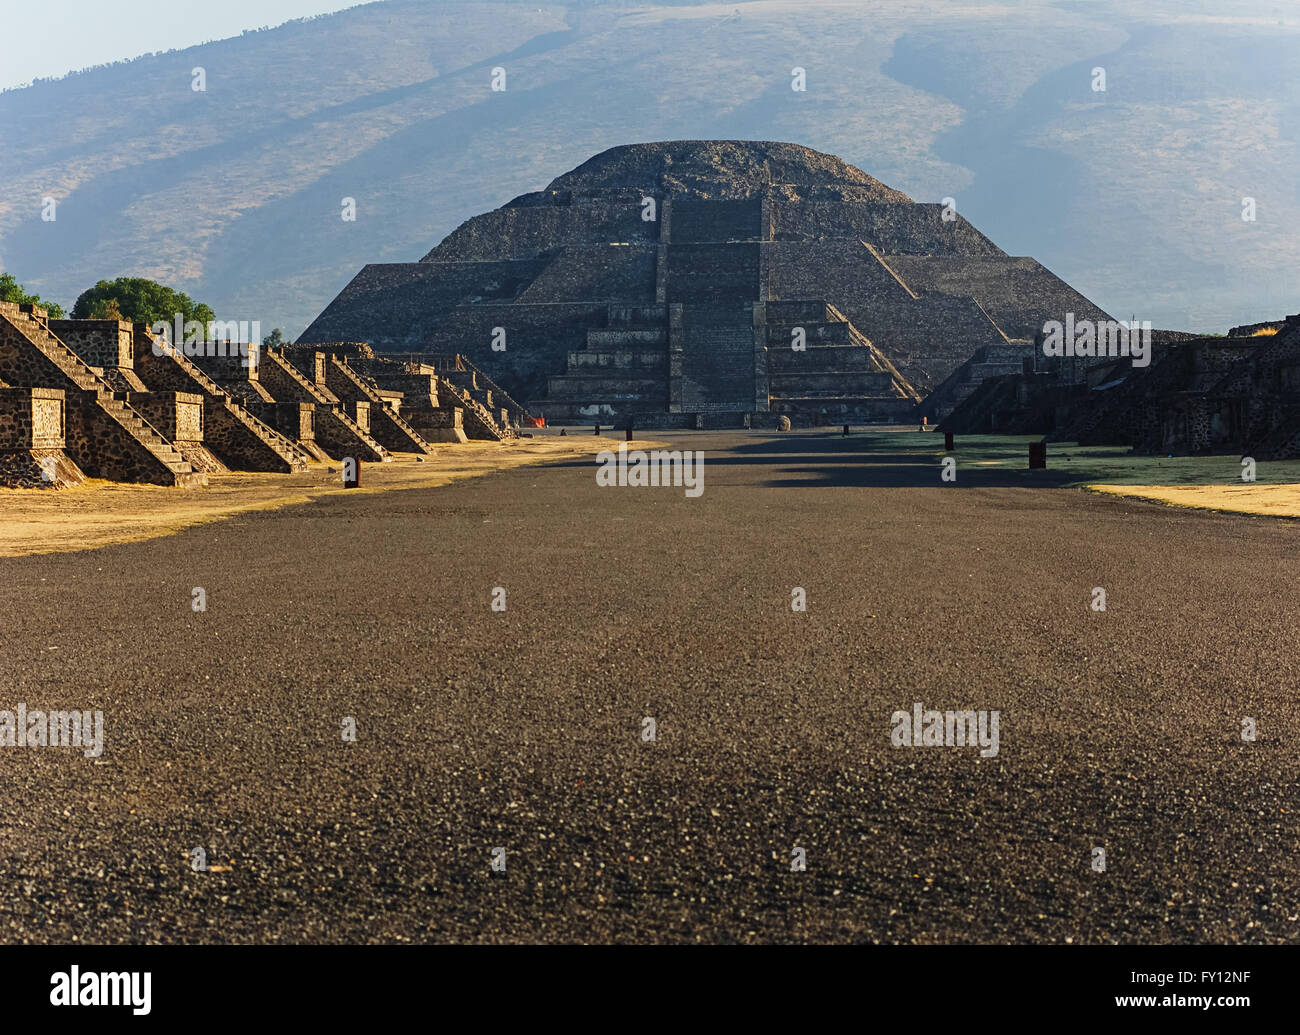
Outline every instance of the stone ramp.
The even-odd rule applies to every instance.
[[[755,345],[752,307],[747,305],[715,306],[685,305],[683,309],[682,390],[681,407],[683,411],[700,413],[719,412],[749,412],[755,408]]]
[[[454,399],[456,405],[463,408],[463,429],[466,436],[470,439],[503,441],[512,436],[509,429],[501,426],[490,410],[472,396],[469,390],[458,387],[439,374],[438,379],[439,397]]]
[[[390,452],[341,409],[318,407],[316,411],[316,424],[315,431],[316,441],[335,461],[350,457],[369,462],[389,462],[392,458]]]
[[[67,454],[87,476],[113,480],[186,487],[207,485],[206,475],[196,471],[172,445],[123,400],[117,398],[105,382],[44,325],[44,310],[0,304],[0,379],[18,386],[62,388],[66,394]]]
[[[177,350],[163,346],[148,331],[146,325],[136,324],[134,337],[135,369],[150,390],[201,393],[204,398],[204,441],[207,449],[231,470],[279,473],[292,473],[306,469],[309,457],[288,438],[257,418],[206,373]]]
[[[0,488],[65,488],[80,484],[86,480],[86,476],[62,450],[33,449],[20,451],[0,451]]]
[[[346,401],[364,401],[370,404],[370,435],[388,450],[415,452],[428,455],[433,452],[429,443],[403,418],[388,407],[380,394],[364,378],[335,356],[326,356],[325,374],[327,385],[334,394]]]

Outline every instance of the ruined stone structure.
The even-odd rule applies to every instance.
[[[379,356],[365,343],[348,342],[289,346],[283,352],[301,369],[319,369],[327,384],[346,398],[355,398],[360,391],[373,408],[387,406],[394,416],[380,415],[379,420],[395,426],[388,433],[398,438],[414,436],[427,442],[481,440],[502,441],[515,435],[515,430],[530,414],[486,375],[461,355]]]
[[[85,474],[65,455],[65,392],[57,389],[27,388],[0,388],[0,485],[25,488],[63,487],[84,482]]]
[[[153,424],[197,470],[212,472],[226,470],[286,472],[305,469],[307,455],[247,411],[241,404],[177,350],[170,349],[144,325],[116,320],[50,320],[49,328],[77,354],[86,358],[92,369]],[[181,396],[198,396],[198,410],[192,401]]]
[[[991,379],[1033,371],[1036,365],[1035,346],[1031,343],[1009,343],[1002,345],[989,345],[976,350],[974,354],[949,375],[922,403],[918,409],[918,415],[936,422],[943,420]]]
[[[1077,368],[1040,362],[1040,369],[991,377],[976,387],[944,420],[939,427],[959,433],[1043,434],[1054,440],[1091,445],[1125,445],[1142,454],[1189,455],[1221,453],[1253,456],[1260,461],[1300,457],[1300,317],[1298,313],[1284,320],[1233,329],[1227,337],[1154,332],[1151,365],[1135,368],[1127,358],[1099,358]]]
[[[553,420],[634,420],[639,424],[774,420],[776,415],[872,420],[910,417],[921,394],[941,383],[978,348],[1029,341],[1047,319],[1104,318],[1106,314],[1031,259],[1008,256],[957,214],[938,205],[918,204],[838,159],[790,143],[684,141],[618,147],[598,155],[545,188],[466,222],[419,262],[366,266],[300,337],[299,342],[364,341],[380,351],[461,352],[536,411]]]
[[[310,459],[385,462],[394,451],[432,453],[431,442],[466,441],[470,437],[503,441],[528,414],[462,356],[439,356],[401,362],[377,357],[367,345],[346,344],[276,351],[224,342],[190,343],[174,348],[143,325],[120,320],[51,320],[41,308],[0,303],[0,486],[59,488],[91,477],[181,486],[203,486],[209,473],[239,470],[285,473],[304,470]]]
[[[64,453],[86,476],[176,486],[206,485],[206,474],[196,470],[172,444],[126,401],[136,381],[123,392],[104,377],[102,369],[90,366],[50,330],[47,311],[35,306],[0,303],[0,388],[55,389],[63,393]],[[129,357],[112,335],[104,335],[98,340],[104,356]],[[0,401],[19,408],[37,406],[38,397],[19,393]]]
[[[1235,328],[1227,337],[1195,338],[1170,345],[1150,368],[1122,381],[1061,430],[1088,444],[1128,443],[1139,453],[1190,455],[1221,453],[1254,456],[1258,461],[1300,457],[1300,313],[1271,325],[1277,333],[1258,335]]]

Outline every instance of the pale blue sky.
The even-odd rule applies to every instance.
[[[76,69],[239,35],[244,30],[278,25],[286,21],[356,6],[361,0],[181,0],[0,0],[0,22],[9,41],[0,64],[0,89],[27,84],[34,78],[59,76]],[[19,46],[15,41],[30,41]]]

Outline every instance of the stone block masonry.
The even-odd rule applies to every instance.
[[[467,221],[418,262],[366,266],[304,333],[302,342],[352,339],[382,351],[454,350],[485,369],[495,381],[540,413],[676,412],[768,409],[763,353],[755,350],[746,389],[738,355],[739,336],[702,329],[713,321],[699,311],[819,298],[845,315],[899,378],[902,398],[917,398],[943,381],[978,348],[1022,338],[1065,312],[1105,314],[1032,259],[1008,256],[967,221],[939,204],[918,203],[829,155],[780,142],[687,140],[625,145],[601,153],[537,191]],[[651,393],[642,385],[591,376],[591,366],[612,364],[582,354],[615,349],[611,311],[654,304],[690,308],[690,318],[655,345],[666,357],[666,392]],[[869,402],[848,376],[837,397]],[[787,392],[781,406],[803,406],[787,379],[771,392]],[[643,197],[655,200],[659,219],[639,221]],[[506,331],[507,349],[494,349],[494,328]]]
[[[390,451],[406,451],[427,454],[432,452],[429,444],[404,417],[385,404],[377,386],[334,356],[329,355],[324,371],[325,383],[335,395],[356,408],[357,422],[377,441]]]
[[[43,449],[63,449],[66,441],[64,416],[65,394],[62,390],[35,388],[0,388],[0,451]]]
[[[11,488],[58,488],[80,483],[86,477],[65,454],[64,392],[56,389],[28,388],[0,388],[0,486]]]
[[[384,462],[389,452],[350,416],[342,411],[342,403],[324,383],[324,362],[319,352],[295,351],[295,359],[306,367],[307,373],[291,362],[283,352],[270,349],[261,349],[255,367],[242,368],[218,357],[196,356],[197,365],[217,380],[225,390],[240,397],[249,410],[289,438],[302,450],[320,459],[339,459],[350,456],[373,462]],[[299,437],[307,427],[301,410],[294,412],[281,409],[286,406],[309,406],[314,408],[312,439]]]
[[[391,454],[341,409],[316,407],[316,441],[335,460],[351,457],[367,462],[386,462],[391,460]]]
[[[134,328],[130,321],[121,320],[65,320],[48,320],[48,328],[91,367],[101,368],[116,367],[129,370],[134,368]]]
[[[155,347],[156,340],[145,324],[133,326],[133,346],[135,370],[150,391],[199,394],[203,401],[204,446],[231,470],[283,473],[305,470],[310,455],[301,450],[289,439],[248,411],[241,402],[180,353],[160,353]]]
[[[250,405],[250,409],[257,418],[294,443],[295,447],[311,458],[318,461],[328,461],[333,458],[316,441],[317,411],[315,404],[292,402],[279,403],[273,402],[257,402]]]
[[[58,388],[65,392],[66,453],[86,475],[105,479],[187,487],[206,485],[206,475],[195,471],[179,452],[124,401],[114,397],[112,388],[47,328],[47,313],[37,307],[0,303],[0,380],[17,387]]]
[[[163,437],[167,438],[196,471],[215,473],[227,471],[226,465],[205,447],[204,395],[174,392],[152,392],[130,395],[128,401]]]

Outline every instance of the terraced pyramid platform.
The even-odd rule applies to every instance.
[[[467,221],[418,262],[367,265],[306,330],[298,342],[362,341],[381,351],[457,352],[466,355],[532,410],[553,419],[645,418],[660,414],[785,413],[865,420],[903,417],[979,348],[1029,341],[1048,319],[1109,317],[1031,258],[1008,256],[963,218],[937,204],[917,203],[837,158],[786,142],[680,141],[621,146],[599,154],[544,188]]]

